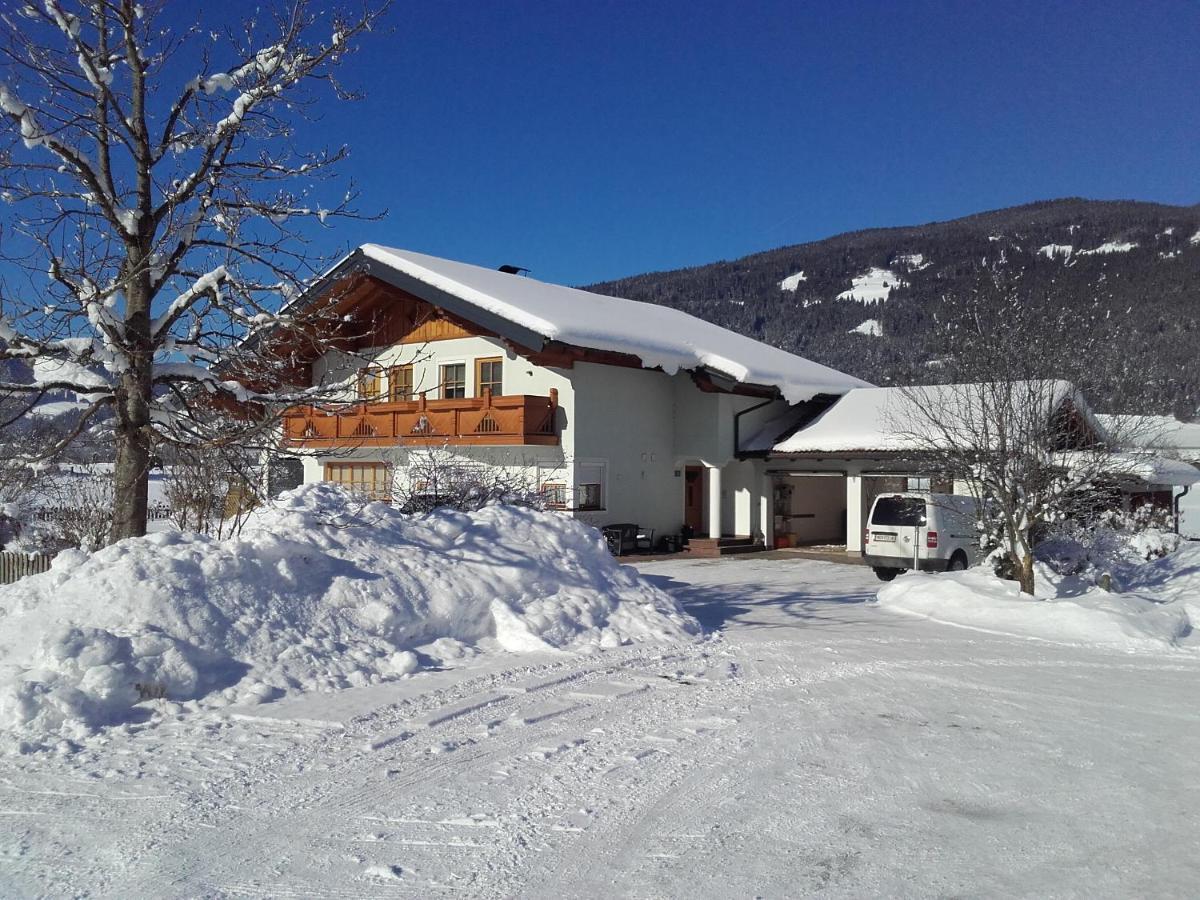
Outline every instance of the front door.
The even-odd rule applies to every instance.
[[[703,518],[703,468],[699,466],[686,466],[684,474],[685,478],[684,521],[694,535],[700,535],[704,533],[702,526]]]

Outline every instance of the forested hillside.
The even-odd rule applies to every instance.
[[[1066,199],[1031,204],[928,225],[860,231],[689,269],[645,274],[591,286],[592,290],[671,306],[880,384],[937,381],[946,349],[936,321],[948,300],[981,290],[1006,291],[1049,311],[1078,308],[1107,339],[1124,347],[1130,369],[1144,377],[1154,411],[1193,417],[1200,411],[1200,206],[1179,207],[1139,202]],[[1122,407],[1120,391],[1093,398],[1099,407]]]

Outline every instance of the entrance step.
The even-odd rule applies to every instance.
[[[688,545],[685,549],[690,556],[698,558],[714,558],[727,555],[754,552],[760,552],[765,550],[763,543],[747,536],[726,536],[718,539],[704,538],[691,538]]]

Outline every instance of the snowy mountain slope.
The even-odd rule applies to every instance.
[[[1194,363],[1200,348],[1200,206],[1182,207],[1126,201],[1112,202],[1071,199],[1041,202],[927,225],[860,231],[693,268],[634,276],[593,286],[592,290],[673,306],[877,384],[928,380],[927,360],[939,355],[930,338],[935,315],[944,297],[966,295],[994,274],[1009,275],[1020,295],[1045,308],[1089,308],[1093,302],[1112,315],[1113,338],[1129,348],[1130,364],[1145,375],[1162,408],[1142,411],[1192,415],[1200,406],[1200,367]],[[864,320],[863,302],[886,299],[887,303],[868,303],[885,336],[867,346],[850,332]],[[895,278],[875,277],[868,285],[867,276],[885,271]]]

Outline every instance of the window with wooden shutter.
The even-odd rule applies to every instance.
[[[382,371],[376,368],[366,368],[359,371],[357,387],[358,399],[366,401],[376,401],[380,399],[382,391]]]
[[[413,400],[413,365],[403,365],[394,367],[389,370],[388,383],[388,397],[390,402],[399,402]]]
[[[502,359],[498,357],[476,360],[476,396],[483,396],[485,389],[490,390],[493,396],[499,396],[503,394],[502,374]]]
[[[325,469],[325,480],[338,484],[356,495],[372,500],[388,501],[391,497],[391,468],[384,463],[368,462],[327,463]]]

